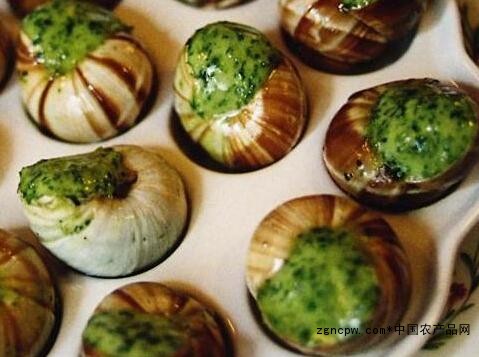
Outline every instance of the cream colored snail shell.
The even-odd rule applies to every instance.
[[[385,56],[398,57],[402,52],[406,44],[402,44],[401,39],[407,42],[407,37],[413,34],[419,22],[426,5],[427,0],[399,0],[392,2],[388,0],[376,0],[360,9],[345,10],[340,0],[280,0],[281,24],[288,45],[295,52],[307,63],[317,68],[332,72],[345,73],[358,73],[368,71],[387,64],[381,62]]]
[[[91,341],[104,336],[91,336],[90,331],[100,325],[94,321],[106,316],[110,316],[114,314],[124,314],[134,320],[136,316],[141,316],[144,320],[147,315],[154,321],[158,319],[167,319],[172,322],[179,318],[183,325],[184,340],[175,347],[171,355],[177,356],[204,357],[227,357],[227,347],[224,339],[226,331],[222,331],[217,314],[211,311],[200,302],[192,297],[161,284],[150,282],[139,282],[124,286],[114,291],[103,299],[90,319],[83,333],[83,338],[81,356],[97,356],[112,355],[100,348],[98,341]],[[151,338],[140,338],[143,343],[142,352],[147,353],[148,348],[153,348],[150,344],[160,343],[159,338],[154,339],[155,334],[167,333],[169,331],[150,330],[146,331]],[[122,330],[114,332],[116,340],[124,344],[134,345],[136,341],[129,341],[127,335],[122,335]],[[113,355],[122,356],[120,351],[116,351]],[[108,346],[111,354],[115,346]],[[109,333],[107,327],[102,333]],[[151,355],[157,355],[150,351]]]
[[[50,135],[68,142],[87,143],[108,139],[134,126],[140,118],[140,114],[150,96],[154,83],[155,71],[149,56],[137,39],[126,33],[119,33],[112,35],[84,59],[69,73],[52,78],[45,67],[35,59],[32,40],[22,31],[17,51],[17,70],[21,77],[22,101],[28,113],[41,130]]]
[[[0,229],[0,303],[1,307],[0,322],[0,355],[6,357],[35,357],[46,353],[54,337],[59,321],[59,297],[56,293],[53,281],[48,270],[40,256],[32,246]]]
[[[88,275],[106,277],[116,277],[128,275],[148,268],[157,263],[169,253],[181,237],[187,223],[188,207],[184,183],[177,172],[161,156],[137,146],[121,145],[106,149],[121,154],[122,164],[136,176],[124,196],[104,197],[94,197],[84,202],[72,202],[70,196],[66,197],[43,193],[30,202],[23,192],[19,190],[20,199],[31,228],[36,234],[41,242],[51,253],[71,267]]]
[[[11,7],[17,15],[22,17],[34,10],[37,7],[46,3],[51,0],[8,0]],[[122,0],[86,0],[107,8],[113,8]]]
[[[307,122],[307,101],[299,74],[291,61],[285,56],[281,54],[281,60],[249,102],[238,109],[208,117],[203,117],[197,114],[192,105],[194,89],[197,81],[192,74],[192,69],[188,62],[187,44],[181,54],[177,68],[174,84],[175,96],[175,109],[182,127],[190,139],[213,160],[227,170],[238,171],[250,171],[264,167],[277,161],[289,153],[299,141]],[[226,25],[235,27],[240,30],[252,31],[260,33],[256,30],[240,24],[226,23]]]
[[[13,63],[14,53],[13,54],[12,44],[9,35],[3,25],[0,24],[0,90],[2,89],[9,76],[9,73]]]
[[[416,208],[433,203],[447,194],[467,175],[479,152],[479,132],[464,155],[443,172],[431,178],[419,180],[396,180],[391,173],[378,163],[378,157],[366,139],[365,131],[379,98],[388,88],[400,86],[428,86],[441,93],[445,93],[465,95],[469,100],[479,124],[479,106],[461,90],[454,85],[443,83],[433,79],[412,79],[392,82],[362,90],[350,96],[346,104],[341,107],[334,117],[327,131],[323,154],[323,158],[328,172],[337,185],[347,193],[362,203],[383,209],[394,210],[403,210]]]
[[[295,246],[305,233],[317,229],[345,229],[355,232],[355,237],[365,258],[370,261],[377,277],[379,291],[377,300],[369,321],[361,327],[384,327],[397,325],[408,307],[411,290],[411,280],[409,262],[395,233],[386,221],[377,214],[360,206],[349,199],[331,195],[316,195],[297,198],[282,204],[267,215],[256,229],[250,244],[247,259],[246,278],[247,286],[265,326],[277,339],[288,347],[308,355],[320,356],[325,355],[349,354],[364,350],[383,342],[385,336],[366,334],[340,340],[334,343],[320,343],[316,339],[314,344],[305,345],[290,337],[277,332],[272,322],[262,310],[258,302],[259,293],[266,282],[277,274],[288,261]],[[292,316],[297,316],[295,330],[303,323],[300,314],[305,313],[314,318],[315,312],[304,306],[306,312],[291,311]],[[306,288],[301,281],[302,277],[296,277],[294,283],[298,288],[287,293],[295,296],[303,294]],[[313,295],[315,308],[322,305],[321,294]],[[327,274],[328,268],[314,269],[313,275]],[[307,326],[315,336],[318,327],[330,328],[334,326],[317,326]],[[339,279],[336,274],[332,279]],[[317,284],[313,288],[320,288]],[[350,317],[343,316],[345,320]]]

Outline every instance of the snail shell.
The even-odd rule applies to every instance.
[[[386,221],[375,213],[367,210],[348,199],[330,195],[317,195],[298,198],[282,204],[266,216],[256,230],[251,241],[248,255],[246,277],[247,285],[266,327],[285,345],[306,354],[321,355],[347,354],[368,348],[382,341],[385,336],[365,334],[333,343],[321,343],[304,345],[293,338],[280,333],[275,329],[275,325],[262,310],[258,302],[258,296],[265,283],[276,275],[288,261],[295,246],[305,233],[320,228],[341,229],[345,228],[355,233],[354,239],[358,242],[364,258],[371,263],[377,277],[379,288],[378,298],[371,317],[365,326],[375,327],[394,326],[399,322],[408,306],[411,289],[411,280],[408,260],[394,232]],[[290,296],[303,294],[308,289],[301,276],[295,278],[294,285],[300,287],[283,298],[288,300]],[[291,311],[293,315],[298,317],[294,320],[295,328],[310,328],[314,336],[318,327],[332,327],[328,326],[304,326],[299,311]],[[320,307],[324,296],[317,293],[313,305]],[[315,270],[314,275],[327,274],[328,268],[323,266],[323,270]],[[307,308],[309,317],[316,313]],[[342,268],[335,265],[334,271]],[[328,285],[328,289],[338,290]],[[344,316],[345,321],[352,316]],[[337,273],[333,279],[339,279]],[[322,288],[315,285],[315,289]]]
[[[160,319],[167,319],[167,321],[181,321],[182,326],[186,339],[177,345],[171,355],[177,356],[206,357],[219,357],[226,356],[226,346],[223,337],[223,332],[217,321],[218,317],[215,313],[206,308],[203,304],[191,297],[158,283],[140,282],[127,285],[114,291],[103,299],[90,319],[83,334],[82,356],[97,356],[110,355],[96,345],[92,344],[90,331],[97,326],[96,320],[102,315],[115,314],[122,314],[129,315],[133,319],[137,316],[150,316],[151,320]],[[123,334],[125,329],[114,332],[114,338],[127,346],[136,342],[128,340],[128,336]],[[148,339],[143,340],[142,352],[158,343],[160,339]],[[149,329],[148,335],[165,334],[169,331]],[[104,333],[108,334],[112,331],[104,328]],[[114,355],[118,356],[122,355],[119,351],[115,351]],[[141,328],[139,323],[136,328]]]
[[[17,15],[22,17],[26,15],[32,11],[37,7],[46,3],[51,0],[8,0],[11,7],[16,13]],[[104,7],[112,9],[121,1],[119,0],[86,0],[97,4]]]
[[[45,247],[57,257],[75,269],[89,275],[107,277],[115,277],[128,275],[151,266],[167,255],[178,241],[185,228],[188,210],[185,189],[179,174],[158,155],[136,146],[116,146],[112,149],[122,155],[123,164],[128,169],[136,173],[136,180],[131,186],[124,197],[98,197],[79,204],[65,204],[62,197],[43,196],[29,204],[20,192],[20,198],[31,227]],[[65,224],[69,224],[82,229],[65,229]]]
[[[309,64],[332,72],[347,73],[363,72],[372,69],[373,65],[372,61],[380,60],[383,55],[391,55],[392,47],[405,47],[397,42],[413,33],[419,22],[426,5],[426,0],[377,0],[360,9],[345,10],[340,0],[280,0],[281,14],[281,24],[289,46],[296,52]]]
[[[108,139],[128,129],[136,124],[152,90],[154,78],[154,67],[145,49],[134,37],[126,33],[118,33],[111,36],[77,65],[70,73],[52,78],[44,65],[38,62],[34,55],[34,47],[30,38],[22,31],[17,52],[17,70],[21,78],[22,95],[23,103],[28,113],[41,130],[50,135],[69,142],[85,143]]]
[[[0,229],[0,321],[0,355],[7,357],[34,357],[46,352],[48,345],[53,337],[58,321],[56,315],[59,304],[53,282],[47,269],[41,258],[32,246]]]
[[[350,96],[347,103],[341,107],[333,119],[327,131],[323,155],[324,162],[330,175],[339,187],[362,203],[385,209],[398,210],[417,208],[431,203],[439,199],[451,191],[466,175],[474,162],[479,150],[479,134],[476,134],[472,144],[465,154],[447,169],[435,177],[419,180],[397,179],[378,162],[378,157],[366,138],[366,128],[371,119],[373,111],[380,97],[388,88],[405,86],[411,88],[424,86],[429,87],[438,92],[456,95],[465,95],[473,109],[478,122],[479,120],[479,106],[457,87],[431,79],[411,79],[388,83],[360,91]],[[451,132],[452,136],[461,134],[456,132]]]
[[[192,74],[192,70],[188,62],[188,53],[186,47],[182,53],[178,65],[174,84],[175,96],[175,109],[184,130],[191,140],[202,148],[208,156],[225,168],[235,171],[251,171],[271,164],[283,157],[297,144],[305,128],[307,119],[307,103],[301,80],[297,71],[291,61],[283,55],[279,64],[272,71],[262,86],[248,103],[239,109],[205,118],[197,114],[191,105],[195,86],[197,81]],[[233,24],[241,29],[242,25]]]
[[[4,26],[0,24],[0,89],[2,89],[4,85],[7,80],[9,72],[13,63],[13,57],[12,44],[9,36]]]

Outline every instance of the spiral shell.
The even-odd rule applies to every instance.
[[[50,1],[51,0],[8,0],[11,7],[15,12],[19,16],[23,17],[32,11],[37,7]],[[86,0],[97,4],[104,7],[112,9],[121,1],[119,0]]]
[[[284,56],[279,65],[273,71],[263,86],[249,103],[239,110],[223,114],[218,117],[210,118],[204,118],[198,115],[192,108],[190,103],[193,95],[194,79],[188,64],[187,51],[184,50],[179,61],[175,79],[175,108],[182,126],[192,141],[196,143],[214,160],[229,169],[241,171],[249,171],[266,166],[285,156],[298,142],[304,130],[307,119],[307,107],[306,98],[299,75],[291,61]]]
[[[0,23],[0,89],[2,89],[8,77],[9,72],[11,68],[11,64],[13,63],[13,56],[12,45],[8,34],[5,28]]]
[[[88,275],[108,277],[124,276],[146,268],[157,262],[172,250],[184,230],[187,218],[187,203],[184,185],[178,173],[159,156],[136,146],[116,146],[112,148],[121,154],[126,167],[136,173],[137,177],[125,197],[103,198],[96,198],[78,205],[65,203],[62,198],[43,196],[36,202],[29,204],[21,197],[25,213],[32,229],[39,237],[41,243],[56,256],[70,266]],[[65,232],[65,224],[79,229],[69,229]]]
[[[212,6],[219,9],[226,8],[238,5],[252,0],[178,0],[181,2],[190,5],[198,7],[208,6]]]
[[[56,312],[58,302],[52,280],[48,271],[41,258],[32,246],[16,238],[4,231],[0,230],[0,321],[0,355],[6,357],[34,357],[46,352],[45,349],[53,336],[57,321]]]
[[[372,263],[378,278],[380,293],[373,317],[367,326],[382,327],[393,326],[399,322],[408,305],[411,289],[411,280],[408,260],[394,232],[386,221],[375,213],[369,211],[347,199],[330,195],[317,195],[298,198],[282,204],[265,217],[256,230],[251,242],[247,259],[246,279],[248,288],[254,299],[258,298],[258,292],[265,282],[277,274],[288,259],[293,248],[302,233],[325,227],[335,229],[346,228],[357,233],[361,238],[360,246]],[[355,338],[343,340],[335,344],[307,346],[298,343],[281,334],[276,336],[288,346],[304,353],[316,355],[347,354],[368,348],[380,342],[385,336],[364,334]],[[273,334],[277,333],[269,320],[261,312],[264,323]],[[316,304],[321,305],[321,298],[318,294]],[[300,279],[294,284],[301,284]],[[315,274],[322,274],[318,270]]]
[[[397,180],[386,170],[378,164],[377,156],[367,141],[365,135],[365,129],[370,120],[372,112],[381,94],[390,87],[404,85],[408,86],[423,85],[437,88],[444,93],[453,93],[464,94],[457,87],[431,79],[412,79],[388,83],[360,91],[350,96],[347,103],[341,107],[333,119],[327,131],[323,155],[324,162],[332,178],[340,188],[364,204],[375,206],[385,209],[400,210],[415,208],[429,204],[439,199],[449,192],[465,177],[472,165],[479,149],[479,133],[469,150],[463,157],[441,174],[435,177],[420,181]],[[479,122],[479,108],[476,103],[471,100],[474,110]]]
[[[21,78],[22,98],[25,107],[31,117],[41,130],[50,135],[66,141],[82,143],[93,142],[113,137],[135,125],[152,90],[154,78],[154,67],[148,55],[141,44],[131,35],[124,33],[118,33],[110,37],[76,66],[74,70],[62,76],[51,77],[45,67],[35,59],[33,43],[23,31],[17,51],[17,70]]]
[[[370,70],[373,66],[372,61],[380,60],[382,56],[390,55],[394,47],[404,47],[397,42],[413,33],[419,22],[426,5],[426,0],[377,0],[363,8],[355,10],[343,10],[341,0],[281,0],[281,25],[286,35],[287,41],[293,51],[297,52],[308,64],[333,72],[355,73]]]
[[[93,324],[95,317],[102,313],[123,312],[134,314],[147,314],[154,318],[166,318],[172,320],[179,319],[184,322],[184,327],[187,339],[177,350],[174,356],[208,357],[217,357],[226,356],[226,346],[223,337],[224,333],[217,322],[218,318],[216,314],[208,309],[201,303],[189,296],[178,292],[159,283],[141,282],[127,285],[116,290],[103,299],[90,319],[83,335],[82,356],[105,356],[103,352],[88,342],[87,331]]]

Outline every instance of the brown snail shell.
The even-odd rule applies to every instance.
[[[46,3],[51,0],[8,0],[11,7],[15,12],[18,16],[22,17],[26,15],[32,11],[37,7]],[[122,0],[86,0],[97,4],[98,5],[111,9],[112,9]]]
[[[323,155],[324,162],[331,177],[341,189],[362,203],[384,209],[401,210],[416,208],[435,202],[451,191],[466,176],[479,152],[479,132],[468,152],[459,160],[441,174],[432,178],[420,181],[395,180],[386,170],[377,165],[376,155],[365,138],[364,131],[371,117],[371,113],[375,106],[380,95],[391,86],[406,85],[425,85],[436,88],[445,93],[465,94],[454,85],[443,83],[433,79],[408,79],[384,84],[360,91],[350,96],[347,103],[340,108],[333,119],[327,131]],[[479,121],[479,106],[471,99],[476,115]]]
[[[267,280],[274,276],[288,259],[293,248],[302,233],[318,228],[347,228],[366,238],[360,242],[361,249],[372,263],[378,278],[380,293],[373,316],[368,326],[375,327],[394,326],[400,321],[408,306],[411,290],[411,274],[408,260],[395,233],[386,221],[377,214],[362,207],[348,199],[331,195],[316,195],[297,198],[282,204],[267,215],[256,229],[251,242],[247,259],[246,280],[249,291],[256,301],[260,289]],[[367,334],[342,341],[336,344],[306,346],[276,333],[271,323],[260,310],[264,325],[282,343],[288,347],[309,355],[330,355],[354,353],[371,347],[383,341],[386,336]],[[316,304],[321,304],[320,297]]]
[[[0,24],[0,90],[2,89],[9,76],[10,71],[13,63],[13,59],[14,55],[11,41],[9,35],[3,25]]]
[[[327,71],[342,73],[357,73],[369,71],[385,65],[400,56],[415,31],[426,5],[426,0],[378,0],[358,10],[343,10],[341,0],[280,0],[281,14],[281,23],[288,45],[308,64]]]
[[[176,291],[162,284],[150,282],[138,282],[121,287],[105,297],[97,307],[87,326],[91,323],[96,314],[108,312],[126,312],[146,314],[153,316],[172,318],[180,318],[185,321],[188,338],[184,345],[180,346],[175,356],[208,357],[226,357],[226,347],[224,339],[224,332],[218,322],[218,316],[192,297]],[[103,356],[104,354],[96,348],[88,343],[84,333],[82,347],[82,356]]]
[[[46,352],[52,339],[58,324],[57,309],[59,305],[58,297],[50,274],[40,256],[32,246],[0,229],[0,288],[2,292],[0,296],[0,355],[7,357],[25,356],[34,357]]]
[[[35,60],[33,41],[22,31],[17,51],[17,70],[22,78],[21,82],[23,103],[28,113],[41,130],[54,137],[70,142],[85,143],[98,141],[110,138],[128,129],[137,123],[151,94],[155,78],[154,66],[142,45],[132,35],[125,33],[118,33],[111,36],[77,65],[75,69],[69,73],[58,77],[51,77],[44,65]]]
[[[194,79],[189,68],[186,49],[184,50],[178,64],[175,81],[175,109],[183,128],[191,140],[202,148],[208,156],[227,169],[235,171],[248,171],[255,170],[273,163],[285,156],[298,142],[305,128],[307,120],[307,103],[301,80],[297,71],[292,62],[284,56],[281,62],[272,72],[267,80],[249,103],[233,113],[226,113],[220,118],[204,118],[195,113],[190,104]]]

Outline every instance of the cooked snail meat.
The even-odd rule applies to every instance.
[[[66,141],[77,142],[92,142],[110,138],[132,127],[139,119],[140,114],[150,96],[154,79],[154,69],[148,55],[140,43],[130,34],[131,28],[123,23],[107,10],[88,3],[72,0],[53,0],[52,2],[37,9],[23,19],[19,45],[17,49],[17,69],[19,74],[24,106],[35,123],[47,134]]]
[[[343,73],[358,73],[372,70],[385,65],[402,54],[407,46],[417,27],[428,0],[280,0],[281,14],[281,25],[289,46],[305,61],[311,65],[327,71]]]
[[[53,281],[47,268],[34,247],[0,229],[0,355],[6,357],[35,357],[46,353],[54,337],[59,321],[59,297],[56,293]]]
[[[129,356],[157,356],[226,357],[226,345],[224,339],[224,332],[218,323],[216,314],[208,309],[201,303],[191,297],[158,283],[141,282],[128,285],[116,290],[103,299],[88,322],[83,334],[82,356],[114,356],[118,357]]]
[[[384,219],[347,199],[329,195],[319,195],[299,198],[286,202],[274,210],[261,222],[252,239],[247,260],[247,285],[263,323],[269,331],[287,346],[306,354],[319,355],[347,354],[367,349],[384,340],[385,336],[366,334],[366,328],[378,328],[397,325],[406,310],[409,302],[411,287],[409,263],[394,232]],[[332,333],[316,334],[319,328]]]
[[[447,84],[431,79],[413,79],[389,83],[366,89],[352,95],[347,102],[337,113],[330,124],[326,137],[323,157],[330,175],[340,188],[363,203],[389,209],[404,209],[415,208],[434,202],[446,194],[465,177],[478,153],[479,145],[478,123],[479,117],[478,105],[466,94],[452,84]]]
[[[182,127],[190,139],[210,158],[224,167],[234,171],[245,171],[257,169],[275,162],[287,154],[298,143],[306,122],[306,99],[299,76],[291,61],[274,48],[264,35],[248,26],[227,22],[218,22],[206,26],[198,30],[188,41],[184,48],[178,65],[174,84],[175,94],[175,109]]]
[[[111,148],[102,148],[90,153],[41,161],[31,166],[23,168],[20,174],[19,195],[31,227],[44,246],[60,259],[73,268],[89,275],[108,277],[124,276],[149,267],[165,257],[177,243],[185,227],[187,216],[187,205],[184,186],[178,173],[158,155],[135,146],[116,146]]]

